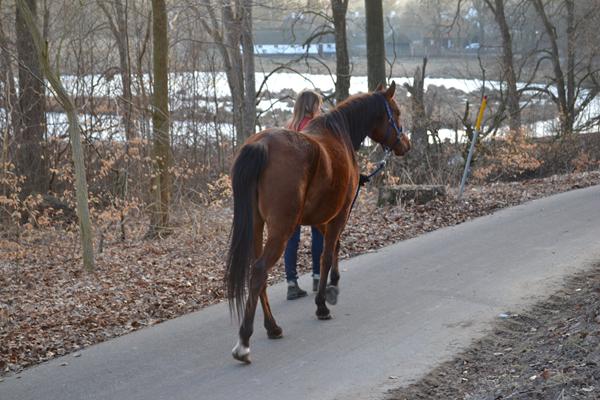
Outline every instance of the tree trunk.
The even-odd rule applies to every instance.
[[[521,122],[520,95],[517,88],[517,79],[514,67],[514,60],[512,48],[512,39],[510,29],[505,15],[504,0],[495,0],[493,5],[490,0],[485,0],[494,15],[497,24],[501,34],[502,46],[502,65],[503,73],[507,86],[507,106],[509,122],[509,129],[515,137],[521,137]]]
[[[169,209],[171,197],[171,180],[170,169],[172,162],[172,157],[170,145],[168,95],[168,53],[167,16],[165,0],[152,0],[153,38],[153,90],[152,105],[154,170],[153,185],[154,201],[150,224],[149,236],[158,236],[166,232],[169,221]]]
[[[384,29],[382,0],[365,0],[366,22],[367,56],[368,86],[368,91],[374,91],[378,85],[386,83],[385,57]]]
[[[243,102],[244,106],[243,137],[244,140],[251,136],[255,131],[256,121],[256,90],[255,75],[254,52],[254,47],[252,35],[253,30],[252,25],[252,0],[243,0],[243,5],[241,11],[241,41],[244,78],[244,97]]]
[[[241,46],[241,20],[235,17],[231,1],[226,1],[221,10],[223,29],[223,38],[217,33],[215,37],[215,42],[220,43],[219,48],[223,58],[229,87],[232,99],[233,124],[236,132],[236,145],[241,145],[246,139],[246,130],[244,123],[246,119],[244,115],[244,65],[242,55],[239,50]],[[213,32],[219,32],[216,26]],[[217,21],[212,21],[215,25]]]
[[[478,41],[481,49],[485,48],[486,44],[486,39],[485,35],[486,29],[486,19],[484,13],[485,3],[484,5],[485,1],[478,0],[473,1],[473,5],[477,13],[478,37]]]
[[[77,207],[77,212],[79,221],[84,267],[89,271],[94,270],[93,238],[92,234],[88,203],[88,194],[83,152],[81,144],[81,131],[75,106],[73,102],[62,85],[59,72],[53,71],[50,65],[47,47],[36,24],[35,16],[28,7],[28,0],[17,0],[17,7],[21,20],[30,33],[32,47],[37,55],[38,63],[57,96],[57,100],[67,113],[75,174],[75,183]]]
[[[5,134],[8,139],[9,135],[9,132],[12,128],[12,137],[18,137],[19,127],[18,97],[15,85],[13,69],[11,63],[12,58],[8,50],[8,41],[0,18],[0,81],[4,90],[5,105],[7,120],[11,122],[7,124]],[[4,141],[3,145],[6,150],[6,156],[3,161],[8,162],[8,141]],[[0,0],[0,8],[3,1]]]
[[[576,37],[575,6],[574,0],[565,0],[565,2],[567,13],[567,25],[566,29],[567,33],[566,53],[567,57],[567,85],[566,90],[567,94],[567,107],[568,111],[567,116],[567,120],[564,127],[566,133],[572,133],[574,129],[575,119],[576,115],[575,110],[576,97],[575,70],[576,69],[575,62]]]
[[[512,48],[512,40],[509,27],[506,18],[504,8],[504,0],[495,0],[497,13],[495,15],[496,20],[500,30],[502,38],[503,64],[504,73],[507,84],[507,107],[509,114],[509,129],[515,136],[519,137],[521,133],[521,114],[519,102],[520,98],[517,88],[517,80],[514,68],[514,62]]]
[[[574,119],[573,110],[569,105],[568,96],[566,86],[565,77],[561,65],[561,61],[558,43],[558,35],[556,27],[552,24],[546,13],[545,6],[542,0],[533,0],[533,4],[543,24],[550,43],[549,57],[552,63],[554,76],[553,78],[557,91],[557,95],[552,97],[557,105],[559,110],[560,133],[564,135],[569,135],[573,130]],[[570,0],[566,2],[569,10]],[[574,60],[574,48],[571,55]],[[566,19],[570,20],[569,15]]]
[[[411,109],[412,131],[411,139],[414,150],[420,153],[428,146],[427,124],[428,118],[425,110],[424,93],[424,81],[426,72],[427,58],[423,59],[422,67],[417,67],[414,74],[413,85],[406,84],[404,85],[411,95]]]
[[[348,0],[331,0],[332,13],[333,17],[335,33],[336,55],[336,70],[335,97],[338,104],[349,96],[350,80],[350,71],[349,56],[347,44],[346,23],[346,15],[348,4]]]
[[[133,119],[133,102],[131,72],[131,63],[130,59],[127,20],[128,11],[124,6],[121,0],[116,0],[113,2],[114,12],[114,17],[103,0],[97,3],[107,18],[110,29],[114,37],[116,43],[119,56],[119,63],[122,87],[122,94],[119,100],[120,106],[120,110],[122,117],[127,141],[134,139],[138,136]]]
[[[223,0],[220,5],[221,15],[219,19],[213,5],[210,0],[202,0],[208,18],[197,10],[200,22],[211,36],[218,48],[222,58],[232,99],[232,118],[236,133],[236,145],[240,145],[250,136],[254,133],[256,122],[256,99],[254,53],[252,34],[252,12],[253,2],[249,0]]]
[[[22,194],[43,193],[48,190],[48,170],[45,143],[46,120],[45,115],[45,90],[40,62],[37,55],[31,32],[26,23],[22,8],[18,6],[16,12],[17,49],[19,68],[19,98],[18,103],[20,118],[20,129],[16,138],[18,145],[16,156],[16,167],[17,173],[26,177],[26,181],[23,183]],[[37,11],[36,0],[25,0],[24,4],[31,10],[33,20],[37,25]]]

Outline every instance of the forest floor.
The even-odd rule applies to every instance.
[[[18,238],[0,236],[0,375],[8,374],[102,341],[194,311],[223,300],[224,296],[222,281],[224,259],[232,213],[228,206],[218,203],[206,207],[187,203],[174,208],[174,232],[164,239],[144,240],[148,222],[141,218],[127,222],[127,240],[120,240],[117,230],[104,232],[103,252],[97,255],[96,269],[92,274],[83,271],[79,253],[78,238],[74,228],[33,229],[23,230]],[[341,257],[346,258],[376,250],[384,246],[444,227],[458,224],[473,218],[530,200],[565,191],[600,184],[600,170],[510,183],[500,183],[468,189],[462,201],[457,201],[455,192],[451,190],[447,197],[435,199],[424,205],[409,203],[396,206],[376,207],[377,191],[373,188],[362,191],[342,238]],[[299,259],[299,270],[305,273],[310,269],[310,248],[309,235],[307,230],[303,233]],[[278,264],[269,280],[275,282],[283,279],[283,268]],[[508,322],[519,321],[512,317]]]

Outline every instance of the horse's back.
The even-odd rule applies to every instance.
[[[292,130],[277,128],[271,128],[260,132],[252,136],[244,145],[260,144],[266,148],[268,154],[266,164],[258,181],[258,202],[260,215],[267,223],[276,221],[281,222],[285,221],[284,225],[295,226],[299,221],[299,215],[302,210],[308,184],[315,172],[315,162],[318,152],[318,145],[304,134]]]
[[[345,147],[324,135],[314,134],[277,128],[272,128],[260,132],[250,138],[247,143],[259,143],[267,148],[268,160],[259,181],[259,212],[265,220],[286,220],[294,226],[299,223],[313,225],[324,223],[334,217],[348,200],[348,188],[354,170],[352,157],[346,154]]]

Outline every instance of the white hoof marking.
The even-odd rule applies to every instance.
[[[232,353],[234,357],[239,359],[242,358],[246,357],[250,352],[250,348],[245,346],[240,343],[239,339],[236,345],[232,350]]]

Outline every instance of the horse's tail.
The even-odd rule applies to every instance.
[[[266,147],[260,143],[251,143],[242,147],[233,165],[231,173],[234,207],[234,215],[230,235],[230,246],[227,259],[225,280],[226,278],[230,311],[236,310],[238,318],[242,317],[247,284],[249,279],[250,266],[254,259],[253,226],[253,218],[257,203],[257,186],[259,177],[267,162],[268,155]]]

